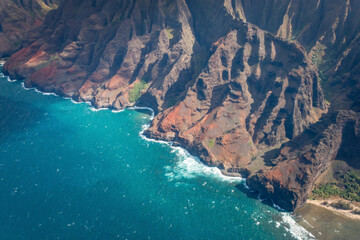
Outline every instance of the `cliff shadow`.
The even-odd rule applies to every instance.
[[[336,160],[340,160],[345,162],[351,167],[356,169],[360,169],[360,136],[356,136],[355,121],[351,121],[347,122],[343,129],[342,140],[341,144],[336,157],[335,158]]]
[[[249,189],[245,184],[241,183],[235,186],[235,188],[244,193],[248,198],[260,201],[261,203],[279,211],[284,212],[288,212],[284,210],[283,210],[276,206],[272,200],[268,198],[265,198],[263,199],[260,193],[254,190]]]
[[[270,150],[264,153],[262,157],[264,162],[265,166],[274,166],[276,165],[272,160],[279,156],[280,150],[280,148],[277,148]]]

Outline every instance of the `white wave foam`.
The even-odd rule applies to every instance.
[[[282,208],[278,205],[273,202],[273,200],[271,200],[273,204],[273,207],[279,211],[284,212],[285,212],[285,209]]]
[[[199,158],[193,156],[187,151],[180,147],[170,146],[175,150],[175,154],[178,156],[179,160],[173,168],[168,168],[169,172],[173,173],[175,179],[180,180],[184,178],[194,178],[199,176],[203,176],[213,178],[224,181],[233,183],[235,182],[242,183],[245,179],[238,177],[234,177],[226,176],[221,172],[219,168],[215,167],[211,167],[206,165],[201,162]]]
[[[300,240],[307,239],[309,240],[316,239],[313,235],[304,228],[297,223],[289,213],[281,213],[282,221],[283,224],[282,225],[285,229],[287,231],[294,237]]]
[[[95,112],[105,110],[110,110],[107,108],[96,108],[92,105],[91,101],[76,101],[70,97],[69,97],[65,99],[69,99],[73,104],[86,104],[89,108],[91,111]],[[116,110],[112,110],[112,112],[116,113],[117,112]]]
[[[281,226],[281,223],[277,221],[275,221],[275,227],[278,228]]]
[[[28,88],[26,87],[24,82],[22,82],[21,85],[23,89],[28,90],[33,90],[33,88]]]
[[[142,126],[142,130],[139,134],[142,139],[148,142],[155,142],[161,144],[172,146],[173,142],[169,141],[156,140],[154,139],[148,138],[144,135],[144,131],[148,129],[150,126],[150,124],[146,124]],[[172,152],[174,151],[175,153],[174,149]]]
[[[240,177],[232,177],[224,175],[218,167],[212,167],[208,166],[201,162],[199,158],[191,155],[188,151],[183,148],[176,146],[172,146],[173,142],[169,141],[157,140],[148,138],[143,134],[145,130],[149,128],[151,124],[147,124],[142,126],[142,130],[139,134],[142,139],[149,142],[155,142],[160,144],[164,144],[170,146],[172,150],[171,152],[176,154],[179,160],[174,168],[167,166],[164,168],[168,171],[165,175],[169,177],[169,180],[173,180],[175,179],[179,180],[183,178],[193,178],[199,176],[215,177],[216,178],[224,181],[231,182],[245,183],[245,179]],[[152,112],[151,121],[154,117],[154,112],[151,108],[143,107],[132,107],[128,109],[144,109],[148,110]]]
[[[69,99],[72,103],[77,104],[81,104],[85,102],[78,102],[72,99],[72,98]]]
[[[254,192],[256,191],[254,190],[253,190],[248,186],[246,181],[244,181],[244,187],[248,190],[253,193]]]
[[[10,82],[15,82],[18,80],[14,79],[15,80],[12,79],[8,76],[6,76],[7,81]],[[3,76],[4,77],[5,77],[4,73]]]
[[[93,107],[92,103],[90,102],[92,101],[84,101],[86,102],[82,102],[88,105],[89,107]]]
[[[14,79],[13,81],[9,76],[5,75],[3,75],[5,74],[0,71],[0,77],[3,78],[7,78],[5,79],[9,82],[14,82],[18,81]]]
[[[119,113],[124,111],[124,109],[121,109],[117,110],[110,110],[114,113]]]
[[[179,160],[176,164],[176,166],[171,170],[174,174],[176,179],[187,178],[193,178],[198,176],[202,176],[215,177],[224,180],[233,182],[234,181],[242,181],[242,178],[237,178],[224,176],[218,168],[206,166],[205,164],[201,163],[199,159],[195,157],[190,155],[185,149],[178,147],[172,147],[175,151],[176,155],[178,156]]]
[[[92,106],[90,108],[91,111],[96,112],[106,110],[110,110],[107,108],[96,108]]]
[[[150,118],[151,122],[154,118],[155,116],[155,113],[153,109],[148,107],[144,107],[132,106],[134,107],[130,107],[127,109],[136,110],[147,110],[151,112],[151,120]]]
[[[34,91],[43,95],[48,96],[54,96],[58,97],[60,96],[52,92],[43,92],[35,88],[33,88]]]
[[[266,200],[268,199],[266,198],[261,198],[261,194],[259,192],[258,196],[258,200],[261,202],[265,201]]]
[[[34,87],[30,88],[26,87],[24,82],[22,82],[21,85],[23,89],[28,90],[32,90],[36,92],[37,93],[47,96],[53,96],[60,97],[60,96],[52,92],[45,92],[41,91]],[[14,81],[16,81],[15,79]]]
[[[192,156],[189,152],[182,148],[173,146],[171,145],[174,143],[165,141],[159,140],[150,139],[143,135],[144,131],[151,125],[147,124],[148,125],[143,125],[143,129],[140,133],[141,138],[147,141],[152,142],[169,145],[172,149],[171,153],[172,152],[176,154],[179,160],[174,167],[166,166],[167,173],[165,175],[171,180],[180,180],[184,178],[194,178],[200,176],[212,177],[220,180],[229,182],[233,183],[235,182],[240,183],[244,183],[246,179],[239,177],[233,177],[224,175],[218,167],[212,167],[208,166],[201,162],[199,158]]]
[[[314,225],[313,227],[307,220],[303,219],[301,220],[310,227],[314,229]]]

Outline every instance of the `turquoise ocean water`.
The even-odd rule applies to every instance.
[[[109,110],[96,111],[85,103],[75,104],[71,100],[24,89],[21,81],[11,82],[1,74],[0,81],[0,239],[196,239],[296,239],[311,238],[311,235],[298,225],[288,213],[284,213],[258,200],[257,196],[245,187],[241,179],[224,177],[216,169],[205,166],[186,153],[183,149],[172,147],[167,144],[146,140],[139,134],[151,120],[151,114],[146,111],[127,110],[115,113]]]

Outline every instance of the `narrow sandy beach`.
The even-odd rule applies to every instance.
[[[360,215],[352,213],[355,209],[360,210],[360,209],[354,206],[354,209],[352,210],[347,210],[337,209],[331,206],[331,203],[336,202],[340,199],[328,199],[326,200],[308,200],[307,202],[308,204],[312,204],[329,210],[339,215],[339,214],[347,217],[352,219],[360,221]],[[327,202],[329,203],[326,205],[321,204],[326,201]]]

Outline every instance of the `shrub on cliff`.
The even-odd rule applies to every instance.
[[[141,82],[135,84],[133,88],[129,93],[129,101],[132,102],[136,102],[141,96],[141,92],[145,89],[147,88],[147,83],[143,80],[139,81]]]

